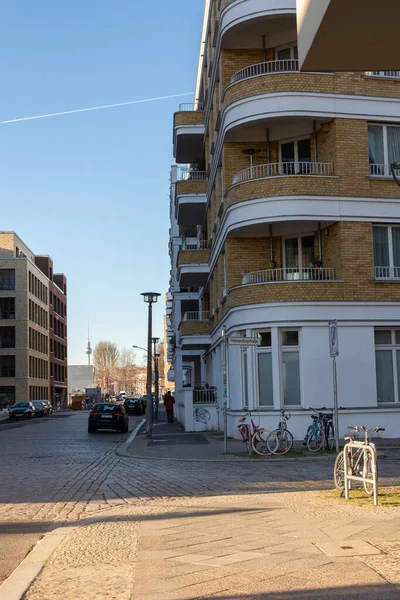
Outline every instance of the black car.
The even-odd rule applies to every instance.
[[[127,413],[130,414],[135,415],[139,415],[143,414],[144,411],[142,402],[138,399],[132,398],[127,398],[124,403],[124,407]]]
[[[34,400],[31,402],[35,409],[35,416],[38,417],[44,417],[47,413],[47,408],[45,405],[44,401],[40,400]]]
[[[123,405],[107,402],[96,404],[89,415],[88,426],[88,432],[93,433],[100,429],[112,429],[124,433],[128,432],[129,426],[129,418]]]
[[[43,400],[44,408],[45,412],[45,416],[49,417],[52,416],[53,409],[52,406],[51,402],[48,400]]]
[[[31,402],[16,402],[13,406],[9,408],[9,420],[13,420],[25,418],[33,418],[36,416],[36,412],[35,408]]]

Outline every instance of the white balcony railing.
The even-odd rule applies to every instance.
[[[375,280],[400,280],[400,267],[388,266],[375,266]]]
[[[193,389],[193,404],[216,404],[217,401],[216,390],[212,389],[204,388],[199,389]]]
[[[369,71],[371,72],[366,72],[365,74],[370,77],[385,78],[400,79],[400,71],[377,71],[373,72]]]
[[[265,62],[252,65],[240,70],[233,75],[231,79],[231,83],[235,83],[242,80],[252,77],[269,74],[291,72],[295,72],[299,71],[299,67],[298,60],[294,59],[288,59],[284,60],[278,60]]]
[[[370,164],[370,176],[373,177],[383,177],[388,178],[388,177],[392,178],[392,175],[391,166],[387,164]]]
[[[281,176],[333,176],[333,166],[331,163],[311,162],[304,162],[298,161],[296,162],[289,162],[269,163],[250,167],[236,173],[233,178],[233,184],[241,183],[246,181],[265,178]]]
[[[204,181],[206,178],[206,172],[204,171],[197,171],[190,169],[179,169],[179,180],[182,181]]]
[[[207,311],[189,311],[184,313],[184,316],[183,321],[205,322],[209,321],[209,312]]]
[[[335,279],[334,270],[333,268],[312,267],[306,267],[302,268],[279,268],[257,271],[243,274],[242,279],[242,285],[251,284],[277,282],[291,281],[295,282],[300,281],[331,281]]]
[[[204,250],[208,249],[208,242],[206,239],[196,240],[191,240],[183,239],[182,242],[182,250]]]
[[[203,103],[181,103],[179,106],[179,111],[182,112],[200,111],[204,111],[204,107]]]

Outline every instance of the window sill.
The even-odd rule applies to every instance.
[[[380,284],[384,283],[399,284],[400,282],[400,278],[398,279],[377,279],[369,280],[373,283],[378,283]]]
[[[390,181],[394,182],[394,180],[392,176],[386,176],[374,175],[370,175],[365,178],[367,179],[377,181],[381,180],[382,181]]]

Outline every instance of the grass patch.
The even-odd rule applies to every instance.
[[[400,507],[400,486],[383,486],[378,488],[378,501],[380,506],[396,507]],[[349,496],[349,502],[362,506],[365,505],[373,505],[373,497],[368,497],[365,493],[364,489],[357,488],[350,491]],[[335,489],[335,490],[320,491],[320,496],[326,500],[334,500],[341,501],[345,500],[340,491]]]

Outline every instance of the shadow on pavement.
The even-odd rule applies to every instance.
[[[212,596],[224,600],[397,600],[400,596],[399,590],[391,584],[383,585],[348,587],[339,587],[312,589],[300,589],[288,591],[269,592],[258,594],[241,594],[237,595],[223,592]],[[196,597],[186,600],[198,600],[197,595]],[[282,586],[286,585],[283,579]],[[266,581],[266,587],[269,582]]]

